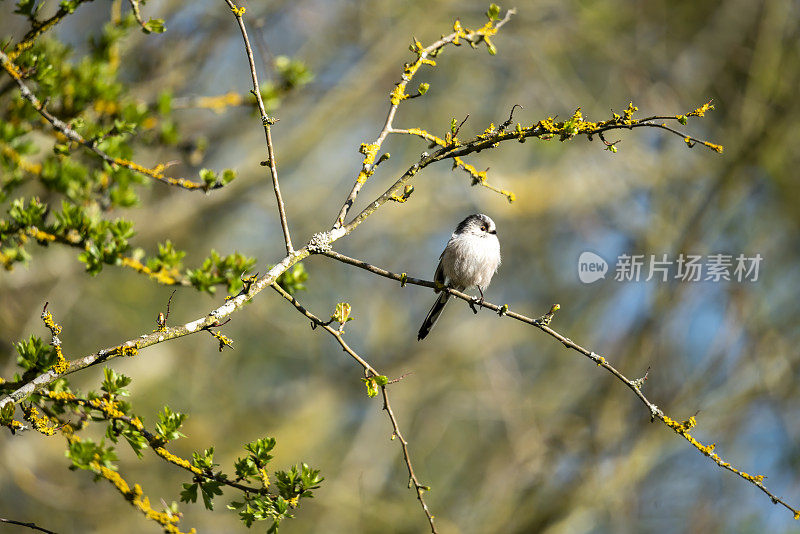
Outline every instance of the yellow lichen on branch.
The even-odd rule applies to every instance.
[[[664,415],[659,418],[668,426],[673,429],[676,433],[680,435],[699,451],[710,458],[721,467],[722,467],[759,486],[761,486],[765,476],[763,475],[752,475],[737,468],[725,461],[715,451],[716,444],[705,445],[687,432],[696,425],[696,421],[695,417],[691,417],[687,420],[682,422],[678,422]],[[797,512],[794,519],[798,519]]]
[[[131,268],[140,273],[147,275],[159,283],[166,285],[181,285],[182,282],[176,269],[171,270],[161,269],[155,272],[136,259],[126,256],[121,256],[120,261],[123,266]]]
[[[22,170],[31,174],[40,175],[42,171],[42,165],[38,163],[32,163],[24,158],[13,148],[5,143],[0,143],[0,153],[7,157]]]
[[[162,446],[153,447],[154,452],[165,460],[177,466],[190,471],[197,475],[204,475],[203,470],[193,465],[192,463],[185,459],[173,454]]]
[[[165,532],[172,534],[183,534],[177,526],[180,519],[178,516],[164,512],[158,512],[151,507],[148,497],[144,496],[140,486],[135,483],[132,489],[119,473],[109,468],[102,465],[98,462],[92,462],[90,465],[93,471],[113,484],[117,489],[132,505],[138,509],[148,518],[160,524],[163,528]],[[192,528],[187,534],[194,534],[196,529]]]
[[[49,436],[53,436],[58,429],[58,426],[51,426],[52,421],[45,415],[40,413],[38,409],[31,404],[22,404],[21,407],[24,419],[30,423],[34,429],[43,434]]]
[[[375,161],[380,145],[374,144],[362,143],[359,150],[364,156],[362,163],[362,168],[357,178],[358,183],[362,184],[366,182],[371,175],[375,173]]]
[[[240,94],[234,92],[230,92],[222,95],[202,97],[197,98],[193,107],[208,109],[220,114],[225,108],[229,107],[240,106],[246,101]]]

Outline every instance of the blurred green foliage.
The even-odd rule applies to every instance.
[[[198,268],[183,268],[185,254],[171,238],[157,244],[157,254],[150,256],[132,244],[136,236],[133,220],[124,218],[127,210],[139,206],[152,176],[171,164],[150,169],[136,164],[122,166],[151,149],[181,157],[181,145],[189,145],[173,117],[172,93],[160,90],[153,103],[135,97],[121,76],[120,51],[138,20],[144,33],[163,33],[165,28],[163,19],[142,20],[140,10],[145,1],[132,2],[133,12],[120,16],[120,1],[113,2],[111,20],[89,36],[85,55],[76,54],[75,46],[59,40],[52,29],[81,5],[84,0],[62,1],[51,18],[43,19],[46,2],[16,1],[14,13],[26,17],[31,29],[7,54],[14,65],[6,70],[19,77],[46,109],[86,141],[85,145],[50,127],[33,105],[9,85],[0,86],[0,203],[6,216],[0,220],[0,260],[8,272],[19,264],[29,267],[34,258],[28,250],[30,244],[75,247],[89,274],[98,275],[106,265],[128,267],[160,283],[186,285],[212,295],[220,285],[232,293],[242,289],[242,278],[255,266],[255,259],[236,252],[225,256],[212,249]],[[181,500],[194,503],[199,489],[207,509],[226,486],[242,492],[243,501],[231,504],[248,527],[255,520],[270,520],[274,533],[282,519],[291,518],[300,498],[310,497],[322,480],[318,471],[305,464],[275,473],[275,494],[267,492],[266,468],[271,456],[264,452],[277,444],[271,437],[246,445],[251,455],[236,462],[236,479],[214,468],[213,447],[193,454],[191,464],[166,451],[165,446],[185,436],[181,431],[187,415],[163,406],[152,431],[147,431],[128,400],[131,378],[106,367],[99,394],[89,390],[85,397],[64,378],[55,381],[47,391],[35,393],[20,406],[24,418],[37,430],[49,436],[60,430],[66,438],[70,469],[91,470],[97,480],[107,477],[128,500],[170,531],[179,516],[175,503],[159,513],[152,510],[137,485],[133,489],[117,474],[119,459],[113,445],[122,437],[138,458],[150,447],[164,459],[193,473],[193,482],[182,486]],[[11,381],[0,381],[0,391],[7,393],[54,366],[59,358],[54,346],[34,335],[16,344],[18,372]],[[287,93],[310,82],[314,76],[302,62],[280,55],[274,62],[279,80],[265,84],[263,91],[272,108],[276,108]],[[206,192],[229,185],[237,176],[231,168],[218,172],[203,167],[196,172]],[[282,276],[278,283],[292,293],[302,289],[309,275],[300,264]],[[13,403],[0,413],[0,423],[15,432],[23,427],[14,417]],[[104,440],[77,436],[93,423],[105,423]],[[242,486],[253,481],[258,487]],[[94,150],[104,153],[101,159]]]

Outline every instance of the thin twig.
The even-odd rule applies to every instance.
[[[371,366],[367,361],[362,358],[344,341],[342,332],[330,326],[330,322],[325,322],[301,305],[296,298],[288,293],[275,283],[270,286],[288,301],[293,304],[295,308],[309,319],[317,326],[322,328],[335,337],[345,351],[363,367],[368,376],[375,377],[380,376],[380,373]]]
[[[795,508],[771,492],[762,482],[764,477],[760,475],[751,475],[735,467],[714,452],[714,445],[706,446],[699,442],[687,431],[694,426],[694,417],[686,422],[678,422],[669,417],[643,394],[642,386],[649,373],[649,368],[644,377],[637,379],[630,379],[610,364],[605,357],[587,349],[551,328],[542,321],[511,311],[507,305],[500,306],[483,300],[480,307],[538,328],[563,344],[566,348],[571,349],[589,358],[598,366],[603,368],[628,387],[647,408],[650,414],[651,420],[657,419],[687,440],[690,444],[719,466],[735,474],[753,484],[769,497],[774,504],[780,504],[793,513],[796,518],[800,518],[800,509]],[[322,254],[344,263],[358,267],[383,277],[398,281],[403,285],[410,284],[439,289],[434,282],[410,277],[405,274],[397,274],[356,259],[331,251]],[[469,303],[474,303],[475,297],[450,288],[444,288],[452,295]]]
[[[53,531],[38,526],[32,522],[23,522],[2,518],[0,518],[0,522],[5,523],[17,525],[25,527],[42,532],[49,534],[58,534]]]
[[[253,53],[246,30],[243,18],[244,8],[239,8],[230,0],[225,0],[232,11],[236,19],[243,37],[253,83],[253,93],[256,98],[261,119],[265,132],[268,156],[268,162],[281,223],[287,254],[292,254],[293,250],[284,204],[280,190],[278,179],[278,174],[270,127],[274,120],[268,116],[261,96]]]
[[[393,439],[398,439],[401,445],[404,461],[409,475],[410,485],[413,484],[418,499],[428,519],[432,534],[437,534],[433,516],[424,498],[424,494],[429,488],[420,482],[415,474],[407,443],[400,430],[399,425],[390,403],[386,386],[382,384],[381,389],[383,401],[383,408],[387,413],[393,427]],[[334,337],[345,351],[361,365],[368,376],[376,377],[381,375],[374,368],[354,351],[343,339],[343,332],[331,327],[300,304],[297,299],[285,291],[278,284],[272,284],[273,289],[293,305],[299,312],[312,321],[317,326],[321,327]]]
[[[142,28],[144,30],[149,34],[149,30],[146,24],[141,15],[140,8],[138,0],[129,0],[135,19]]]

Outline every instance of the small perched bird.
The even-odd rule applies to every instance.
[[[460,291],[476,285],[481,295],[481,301],[483,301],[483,292],[488,286],[501,261],[499,242],[496,233],[495,222],[485,214],[473,214],[464,219],[456,228],[440,257],[439,263],[434,276],[434,281]],[[449,292],[443,291],[434,303],[418,333],[418,340],[424,339],[433,327],[441,314],[450,296]]]

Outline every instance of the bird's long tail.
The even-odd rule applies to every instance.
[[[434,303],[420,329],[418,333],[418,340],[424,339],[429,333],[438,320],[446,305],[450,296],[450,292],[443,291]]]

